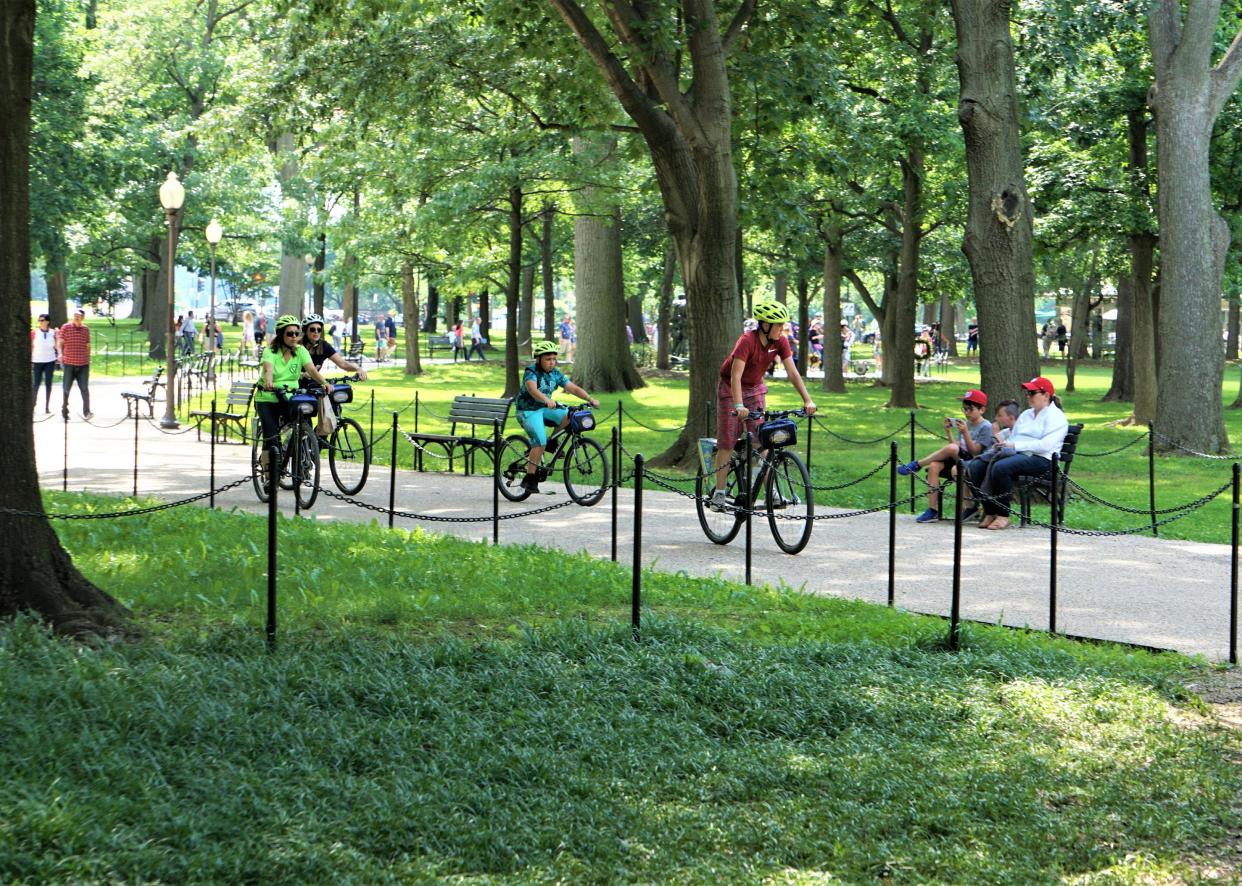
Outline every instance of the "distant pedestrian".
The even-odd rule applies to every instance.
[[[386,341],[385,359],[390,359],[396,350],[397,344],[397,328],[395,320],[396,313],[395,309],[390,309],[387,314],[384,320],[385,325]]]
[[[480,317],[476,314],[472,322],[470,334],[471,336],[471,346],[466,358],[468,362],[470,356],[477,353],[481,361],[485,361],[485,355],[483,349],[483,345],[487,342],[482,335]]]
[[[570,315],[564,314],[558,328],[559,340],[559,345],[564,359],[568,362],[572,362],[574,357],[575,344],[576,340],[576,331]]]
[[[384,363],[384,357],[387,347],[387,330],[385,318],[382,314],[377,316],[374,325],[375,349],[376,347],[375,358],[377,363]]]
[[[1049,358],[1051,347],[1056,338],[1056,327],[1051,318],[1044,324],[1041,334],[1043,355],[1045,359]]]
[[[1068,333],[1067,329],[1063,323],[1058,323],[1056,330],[1056,342],[1060,356],[1064,359],[1068,337]]]
[[[242,324],[241,337],[239,347],[239,355],[243,357],[252,356],[256,353],[255,341],[256,327],[255,318],[253,312],[249,311],[245,311],[242,320]]]
[[[93,418],[89,399],[90,331],[84,322],[85,312],[80,308],[74,311],[72,321],[61,327],[57,334],[57,344],[63,369],[63,392],[62,415],[67,421],[69,414],[69,396],[73,383],[77,384],[82,400],[83,415],[88,421]]]
[[[197,328],[194,319],[193,311],[188,311],[181,328],[182,352],[187,355],[193,355],[195,352],[195,341],[197,334]]]
[[[41,381],[45,387],[45,413],[50,413],[50,399],[55,367],[58,359],[57,336],[55,330],[50,328],[50,316],[46,313],[38,315],[37,328],[31,331],[33,377],[32,396],[37,410],[37,396]]]
[[[967,330],[967,357],[969,358],[978,348],[978,335],[979,329],[977,321],[972,319],[969,324]]]
[[[842,344],[842,373],[848,373],[851,361],[851,349],[854,342],[854,333],[847,321],[842,321],[840,332]]]

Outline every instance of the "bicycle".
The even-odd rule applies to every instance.
[[[368,478],[372,455],[371,444],[361,426],[356,420],[341,415],[342,404],[353,402],[353,390],[350,383],[360,381],[357,375],[332,378],[333,386],[329,399],[336,417],[336,427],[327,440],[328,462],[333,481],[343,494],[353,496],[362,490]],[[317,386],[309,389],[314,392],[318,391]]]
[[[546,464],[542,463],[535,470],[540,483],[545,481],[554,471],[558,461],[562,462],[563,481],[570,498],[579,505],[592,506],[601,500],[609,484],[609,463],[604,449],[597,441],[585,436],[585,432],[595,428],[595,419],[589,407],[568,407],[569,421],[564,428],[557,429],[549,436],[545,452],[551,458]],[[498,480],[499,491],[510,501],[519,502],[531,496],[531,491],[522,486],[531,445],[525,434],[512,434],[503,439],[498,457],[502,466]]]
[[[723,511],[712,510],[709,504],[715,489],[715,438],[703,438],[700,442],[701,465],[696,480],[696,507],[700,524],[709,540],[720,545],[728,544],[736,537],[745,519],[745,512],[762,497],[770,528],[778,547],[788,554],[798,554],[809,542],[813,526],[814,504],[810,476],[806,466],[792,448],[797,443],[796,424],[791,419],[807,415],[805,409],[765,411],[762,415],[764,422],[757,431],[748,430],[758,468],[751,483],[746,482],[746,462],[743,441],[734,449],[730,462],[720,470],[727,471],[725,489],[728,503]]]
[[[311,509],[319,493],[321,464],[318,439],[313,430],[312,419],[318,412],[318,398],[314,389],[298,388],[290,393],[280,388],[274,391],[280,401],[290,403],[293,409],[293,422],[285,418],[281,420],[279,434],[280,473],[278,480],[282,488],[293,490],[299,506],[303,509]],[[262,427],[256,415],[253,431],[252,458],[252,480],[258,499],[266,503],[270,497],[270,463],[265,465],[261,456],[265,453]],[[292,470],[288,470],[296,438],[299,452]]]

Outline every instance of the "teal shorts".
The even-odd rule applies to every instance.
[[[554,427],[559,426],[568,414],[568,408],[562,407],[553,409],[545,407],[540,409],[529,411],[517,410],[517,416],[518,420],[530,440],[532,447],[542,447],[546,445],[547,439],[546,423]]]

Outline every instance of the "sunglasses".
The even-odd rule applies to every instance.
[[[306,333],[314,333],[321,334],[324,329],[320,326],[311,326],[306,329]]]
[[[1026,392],[1027,396],[1033,396],[1037,394],[1041,394],[1044,392],[1037,390],[1029,390],[1029,388]]]
[[[301,331],[294,329],[289,329],[284,332],[284,337],[289,338],[301,338]]]

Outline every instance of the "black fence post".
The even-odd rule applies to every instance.
[[[614,427],[611,436],[611,442],[613,473],[611,485],[611,560],[615,563],[618,558],[617,540],[618,518],[618,492],[620,468],[620,462],[619,458],[620,452],[618,428]]]
[[[632,571],[631,613],[632,635],[634,642],[640,641],[640,616],[642,561],[641,557],[642,541],[642,503],[644,468],[644,457],[640,454],[635,457],[634,470],[634,487],[635,493],[634,516],[634,533]]]
[[[375,439],[374,430],[375,400],[375,395],[373,387],[370,391],[370,414],[368,434],[368,439],[373,443]]]
[[[493,418],[493,439],[492,443],[493,481],[492,485],[493,501],[493,545],[497,546],[499,542],[499,495],[501,446],[500,423]]]
[[[138,482],[139,433],[139,416],[138,414],[139,402],[135,400],[131,401],[134,406],[134,444],[133,467],[133,496],[137,498]]]
[[[281,458],[280,445],[275,445],[268,451],[269,493],[268,509],[267,612],[266,637],[269,650],[275,646],[277,625],[277,533],[279,478]]]
[[[917,458],[916,451],[915,431],[916,425],[916,411],[910,410],[910,419],[909,460],[913,461]],[[910,476],[910,513],[914,514],[916,510],[916,503],[915,499],[916,495],[915,475],[913,472]]]
[[[62,491],[67,491],[68,459],[68,453],[69,419],[67,409],[67,394],[64,416],[63,453],[62,480]]]
[[[418,391],[416,391],[414,401],[414,434],[417,435],[419,431],[420,411],[420,396]],[[420,446],[414,445],[415,459],[415,469],[420,472],[424,470],[423,457],[423,453]]]
[[[1057,491],[1060,480],[1059,461],[1059,453],[1054,453],[1051,458],[1050,491],[1050,542],[1049,581],[1049,633],[1056,634],[1057,600],[1057,566],[1058,524],[1060,517],[1058,505],[1059,498]]]
[[[1238,662],[1238,637],[1239,581],[1239,523],[1240,477],[1241,470],[1239,462],[1234,462],[1232,468],[1232,520],[1231,543],[1231,573],[1229,662],[1235,666]]]
[[[961,557],[961,538],[962,522],[961,518],[964,477],[965,471],[959,459],[957,465],[957,480],[954,484],[954,531],[951,610],[949,648],[956,651],[960,645]]]
[[[617,414],[617,433],[618,441],[623,441],[623,402],[618,399]],[[613,465],[618,463],[614,460]]]
[[[303,443],[302,437],[303,431],[303,423],[300,416],[297,416],[291,441],[292,445],[292,452],[289,456],[291,476],[294,493],[294,509],[295,517],[300,515],[300,486],[303,480],[301,459]]]
[[[1156,514],[1155,476],[1154,463],[1154,422],[1148,421],[1148,463],[1149,485],[1149,504],[1151,515],[1151,530],[1153,537],[1157,537],[1158,533]]]
[[[390,479],[388,525],[391,530],[394,524],[397,453],[398,414],[395,410],[392,414],[391,440]]]
[[[217,400],[214,396],[211,402],[211,430],[210,453],[210,481],[209,508],[214,510],[215,504],[215,467],[216,463],[217,409]]]
[[[745,512],[745,583],[749,586],[752,580],[752,528],[753,500],[751,478],[753,459],[753,450],[752,439],[748,431],[746,438],[744,475],[741,482],[740,496],[744,502]],[[746,427],[744,421],[741,426]]]
[[[892,608],[895,604],[895,545],[896,523],[896,499],[898,451],[898,442],[894,439],[890,443],[889,500],[889,540],[888,563],[888,584],[887,605]]]

